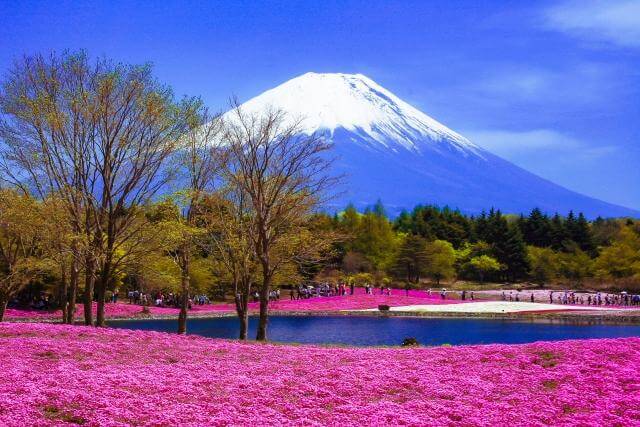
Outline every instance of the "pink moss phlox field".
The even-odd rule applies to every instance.
[[[402,306],[416,304],[424,304],[459,303],[459,300],[441,300],[440,296],[435,293],[428,295],[426,291],[410,290],[408,297],[404,290],[393,289],[390,295],[380,294],[379,288],[373,295],[366,294],[362,288],[356,288],[354,295],[326,297],[316,297],[307,299],[293,300],[286,298],[271,303],[269,309],[283,311],[332,311],[376,308],[381,304],[392,306]],[[105,314],[107,318],[130,318],[142,316],[142,306],[125,302],[105,303]],[[8,308],[5,315],[6,319],[24,320],[29,319],[39,320],[61,318],[61,311],[24,310]],[[235,306],[231,304],[218,304],[194,305],[190,312],[194,314],[204,314],[214,312],[235,312]],[[172,307],[149,307],[150,314],[161,316],[177,316],[179,310]],[[77,308],[76,317],[80,319],[83,315],[83,305],[79,304]],[[249,306],[250,310],[255,311],[259,310],[259,304],[251,302]],[[93,309],[95,314],[95,302]]]
[[[57,319],[61,319],[61,311],[57,310],[51,311],[27,309],[29,310],[8,308],[5,314],[5,318],[9,320],[14,319],[19,320],[32,319],[36,320]],[[117,303],[109,303],[105,304],[105,316],[108,318],[125,318],[141,316],[143,307],[138,305],[119,302]],[[177,314],[178,310],[174,308],[154,307],[150,307],[150,313],[161,315],[165,314],[170,315]],[[84,306],[80,304],[76,306],[76,318],[81,319],[84,314]],[[93,313],[96,314],[96,302],[93,305]]]
[[[77,424],[114,426],[127,425],[432,425],[640,425],[640,342],[639,338],[545,342],[522,345],[498,345],[422,348],[338,348],[244,343],[142,331],[102,329],[29,323],[13,324],[0,324],[0,363],[4,370],[0,380],[0,424],[9,426]]]
[[[376,308],[380,305],[401,306],[424,304],[448,304],[459,303],[463,302],[459,300],[448,299],[442,300],[437,291],[428,295],[426,291],[418,290],[410,290],[407,296],[404,290],[395,289],[391,291],[391,295],[381,294],[379,289],[374,290],[374,294],[366,294],[363,289],[357,288],[354,295],[308,298],[310,299],[291,300],[283,299],[270,304],[270,310],[291,311],[328,311],[351,310]]]

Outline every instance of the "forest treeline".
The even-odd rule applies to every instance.
[[[436,282],[453,279],[483,282],[532,282],[542,285],[554,282],[580,288],[586,280],[613,288],[637,287],[640,280],[640,222],[633,219],[596,219],[589,222],[583,214],[570,212],[565,217],[558,214],[550,216],[535,208],[527,215],[505,215],[494,209],[476,216],[470,216],[453,209],[433,206],[418,206],[411,211],[403,212],[391,221],[385,214],[383,204],[379,203],[361,214],[351,205],[338,215],[324,218],[327,227],[349,237],[344,241],[336,244],[337,261],[340,272],[362,281],[399,281],[416,284],[425,279]]]
[[[504,215],[497,209],[475,216],[466,215],[454,209],[421,205],[391,220],[386,214],[381,202],[370,208],[360,213],[351,205],[336,214],[310,213],[296,235],[287,237],[283,245],[298,246],[296,257],[288,259],[279,269],[273,281],[273,287],[289,287],[308,282],[352,282],[358,285],[389,286],[430,286],[453,280],[480,282],[531,282],[541,285],[561,282],[573,288],[580,288],[585,281],[597,281],[612,289],[636,289],[640,279],[640,221],[632,219],[596,219],[589,222],[582,214],[548,215],[535,208],[528,215]],[[19,242],[24,264],[19,265],[25,275],[30,272],[34,275],[23,277],[23,295],[33,295],[45,290],[55,296],[68,287],[70,260],[63,240],[71,237],[70,231],[64,229],[65,208],[54,198],[39,200],[15,190],[0,190],[0,254]],[[138,249],[122,248],[128,259],[117,271],[116,277],[107,290],[180,293],[182,274],[176,248],[186,232],[180,220],[180,195],[173,194],[139,208],[137,220],[140,224],[139,236],[131,237]],[[213,192],[202,199],[189,231],[197,245],[189,265],[190,292],[221,299],[234,293],[233,266],[220,243],[226,202]],[[257,289],[261,280],[257,266],[253,264],[246,280],[252,289]]]

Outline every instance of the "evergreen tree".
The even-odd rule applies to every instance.
[[[552,231],[551,223],[547,215],[542,213],[542,212],[539,208],[535,208],[531,212],[528,218],[523,221],[520,229],[527,244],[539,247],[548,247],[552,245]]]
[[[382,202],[379,198],[376,203],[374,205],[372,209],[372,212],[377,216],[381,218],[387,218],[386,211]]]
[[[518,227],[514,224],[510,227],[507,222],[506,218],[498,211],[491,210],[487,219],[487,224],[485,234],[485,239],[492,247],[492,254],[505,268],[505,273],[510,280],[515,280],[525,275],[528,269],[526,246]]]
[[[482,241],[486,241],[485,236],[486,238],[487,220],[487,216],[485,211],[482,211],[480,215],[475,221],[474,226],[474,233],[476,239]]]
[[[350,203],[345,209],[342,213],[340,217],[340,226],[342,230],[350,234],[354,234],[357,230],[359,224],[360,216],[356,209],[354,205]]]
[[[584,213],[579,213],[578,217],[571,231],[571,238],[578,246],[582,251],[592,254],[595,252],[595,248],[594,241],[591,229],[588,222],[583,214]]]
[[[574,238],[577,234],[577,220],[575,215],[572,209],[567,216],[565,221],[565,225],[566,239],[564,243],[564,250],[569,252],[575,249],[576,246]]]
[[[479,234],[481,239],[494,246],[505,241],[508,231],[508,224],[506,219],[499,210],[491,209],[486,220],[486,224],[483,231]]]
[[[517,227],[514,226],[509,228],[504,242],[499,242],[500,250],[502,254],[502,259],[498,258],[506,267],[505,272],[510,281],[515,281],[524,277],[525,277],[529,269],[529,263],[526,246],[520,231]]]
[[[413,221],[411,216],[406,210],[402,210],[402,211],[399,215],[394,222],[394,230],[404,233],[415,233],[413,226]]]
[[[563,218],[557,213],[551,218],[550,231],[550,241],[551,247],[555,250],[564,250],[566,242],[569,238],[568,235]]]
[[[473,228],[470,219],[457,210],[454,210],[448,207],[446,207],[441,210],[440,215],[441,219],[440,224],[440,228],[437,232],[437,238],[439,239],[448,241],[453,244],[454,248],[459,248],[466,242],[470,241],[472,237],[472,232]]]
[[[473,234],[473,221],[459,211],[445,206],[442,210],[436,206],[419,206],[415,207],[411,214],[405,212],[401,213],[394,223],[394,229],[401,232],[417,234],[430,241],[436,239],[449,241],[456,248],[460,247],[466,242],[471,241]]]
[[[527,228],[527,218],[525,218],[523,214],[520,214],[518,218],[515,223],[516,226],[520,229],[521,233],[525,239],[526,242]]]

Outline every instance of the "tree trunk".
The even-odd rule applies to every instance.
[[[189,301],[190,285],[189,268],[190,260],[188,249],[183,249],[181,256],[180,264],[181,270],[181,291],[182,295],[181,298],[180,311],[178,321],[178,334],[186,334],[187,326],[187,313]]]
[[[8,297],[4,295],[0,295],[0,322],[2,322],[3,321],[7,306],[8,302]]]
[[[67,324],[74,324],[75,320],[76,306],[76,302],[78,286],[79,278],[79,268],[77,258],[74,257],[74,261],[72,263],[71,274],[67,297]]]
[[[104,309],[106,292],[105,287],[102,283],[99,283],[96,290],[97,307],[96,318],[96,327],[102,327],[106,326],[105,319],[105,313]]]
[[[63,262],[61,265],[61,274],[59,294],[60,305],[62,312],[62,322],[65,324],[69,323],[69,310],[68,289],[67,272],[65,263]]]
[[[243,278],[241,282],[241,289],[238,289],[238,282],[234,283],[236,309],[240,325],[239,340],[247,340],[248,336],[248,327],[249,319],[248,304],[250,292],[250,278]]]
[[[407,274],[406,276],[407,282],[412,282],[412,269],[410,263],[407,263],[406,268]]]
[[[240,327],[239,340],[247,340],[248,334],[248,321],[247,298],[241,294],[237,293],[235,297],[236,307],[237,314],[239,319]]]
[[[240,332],[239,336],[240,340],[244,340],[246,341],[248,337],[249,317],[249,313],[247,309],[244,309],[240,318]]]
[[[267,337],[268,312],[269,294],[270,290],[271,278],[269,274],[263,274],[263,282],[260,294],[260,314],[258,327],[257,332],[256,340],[261,341],[266,341]]]
[[[84,301],[84,321],[85,325],[89,326],[93,324],[93,320],[92,305],[94,286],[95,280],[95,262],[91,256],[87,256],[86,259],[85,278]]]
[[[110,279],[110,267],[105,264],[102,269],[100,276],[100,280],[97,281],[96,286],[96,298],[97,302],[96,319],[96,327],[106,327],[105,316],[105,304],[106,292]]]

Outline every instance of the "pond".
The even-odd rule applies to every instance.
[[[640,336],[640,325],[553,323],[546,321],[526,322],[522,321],[467,318],[430,318],[319,316],[272,316],[269,321],[268,337],[272,341],[291,343],[333,344],[368,346],[398,345],[407,337],[415,337],[421,345],[505,343],[510,344],[539,341],[594,338],[607,338]],[[223,318],[193,319],[188,320],[188,333],[213,338],[237,338],[239,329],[237,317],[224,317]],[[177,329],[177,320],[130,320],[109,322],[110,327],[173,332]],[[251,317],[249,337],[255,337],[257,318]]]

